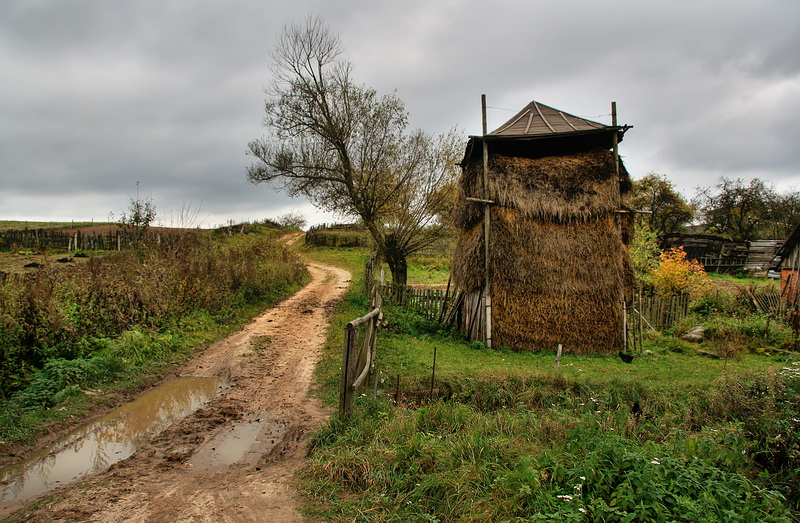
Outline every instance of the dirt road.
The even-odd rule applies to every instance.
[[[303,464],[306,436],[324,421],[328,413],[308,393],[314,367],[318,359],[333,305],[345,293],[350,274],[338,268],[310,263],[311,283],[290,298],[263,314],[237,333],[210,347],[183,369],[180,376],[214,376],[223,378],[228,385],[219,397],[190,416],[174,424],[127,459],[79,484],[57,491],[34,508],[16,513],[12,518],[26,521],[159,522],[246,522],[292,522],[304,520],[295,508],[298,500],[292,485],[295,471]]]

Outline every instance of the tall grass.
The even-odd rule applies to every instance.
[[[286,250],[274,241],[275,231],[255,228],[250,234],[224,238],[201,232],[186,234],[179,242],[168,247],[150,244],[131,251],[89,259],[88,263],[38,269],[23,281],[11,280],[0,288],[0,391],[5,414],[0,417],[0,440],[8,440],[10,434],[18,434],[30,411],[48,409],[68,397],[63,391],[70,387],[80,389],[153,372],[165,363],[184,357],[198,346],[240,323],[260,309],[286,295],[306,277],[305,269],[295,254]],[[104,372],[97,374],[90,369],[105,368]],[[55,380],[53,373],[64,375]]]

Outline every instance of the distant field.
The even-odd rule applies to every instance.
[[[65,222],[22,221],[8,220],[0,220],[0,232],[9,230],[30,229],[68,229],[107,225],[116,225],[109,222],[77,222],[73,221]]]

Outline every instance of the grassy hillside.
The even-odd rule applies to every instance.
[[[650,336],[645,348],[653,352],[626,365],[617,356],[564,355],[556,375],[554,352],[522,353],[489,350],[397,307],[386,307],[387,328],[379,335],[377,365],[381,375],[376,398],[368,391],[358,398],[352,420],[335,419],[315,437],[311,462],[304,475],[310,514],[327,521],[787,521],[800,515],[800,417],[800,357],[780,349],[791,337],[788,329],[737,307],[735,296],[726,301],[717,294],[712,300],[729,304],[724,311],[701,303],[688,323],[709,325],[712,332],[706,350],[738,340],[738,348],[725,353],[728,359],[709,359],[669,333]],[[342,325],[366,312],[366,301],[359,293],[359,276],[352,290],[342,303],[317,378],[320,395],[334,405],[337,397]],[[360,269],[365,253],[355,250],[306,250],[310,256]]]

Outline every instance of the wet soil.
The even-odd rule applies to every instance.
[[[216,377],[228,384],[217,398],[141,445],[133,455],[78,483],[55,490],[36,499],[26,507],[0,507],[0,517],[13,521],[160,522],[164,521],[285,522],[304,521],[297,508],[300,501],[294,487],[295,473],[304,463],[306,438],[329,416],[329,411],[308,395],[313,371],[318,361],[332,309],[345,292],[351,276],[343,269],[310,263],[311,282],[299,292],[263,314],[235,334],[209,347],[182,369],[179,376]]]

